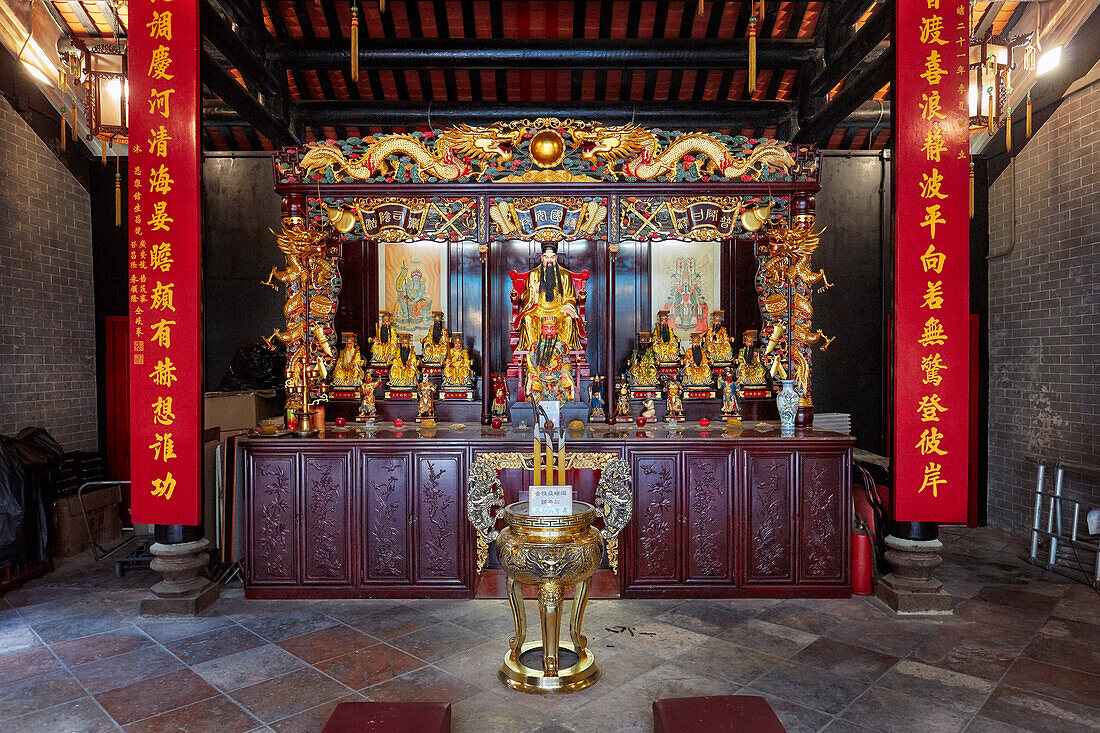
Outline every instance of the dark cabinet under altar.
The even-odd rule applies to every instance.
[[[352,431],[331,432],[323,438],[242,438],[246,496],[246,595],[259,598],[392,597],[470,598],[477,592],[475,537],[466,518],[467,470],[477,454],[530,451],[530,432],[470,427],[431,430],[380,428],[368,436]],[[609,452],[625,458],[633,474],[634,514],[620,540],[618,586],[622,597],[848,596],[849,590],[848,527],[851,437],[807,428],[785,437],[775,428],[734,430],[687,427],[671,433],[663,427],[641,430],[592,425],[569,442],[569,450]],[[531,478],[516,470],[504,476],[506,497],[512,500]],[[594,484],[590,476],[574,478],[578,498],[591,501]]]

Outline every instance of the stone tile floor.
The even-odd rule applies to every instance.
[[[789,731],[971,731],[1100,731],[1100,596],[1087,587],[1031,567],[1019,559],[1024,545],[995,530],[944,528],[945,563],[937,573],[956,600],[955,614],[949,618],[898,620],[869,600],[592,600],[585,627],[604,675],[591,689],[555,699],[527,696],[503,688],[494,677],[511,631],[507,601],[249,601],[231,586],[206,617],[186,620],[142,619],[138,602],[154,579],[146,570],[116,580],[109,567],[93,565],[87,557],[62,563],[56,572],[0,599],[0,731],[318,731],[337,703],[348,699],[452,701],[455,731],[615,732],[652,730],[651,700],[662,697],[741,693],[766,695]]]

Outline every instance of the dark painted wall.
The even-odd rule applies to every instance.
[[[884,337],[884,304],[892,274],[883,262],[889,262],[890,232],[890,163],[877,153],[827,153],[822,168],[822,190],[816,197],[816,226],[826,229],[813,261],[815,270],[823,268],[832,287],[814,296],[814,327],[837,339],[824,352],[816,350],[813,359],[813,395],[815,412],[849,412],[858,447],[882,455],[887,455],[885,398],[886,360]]]
[[[271,159],[266,157],[207,157],[204,162],[204,235],[203,239],[204,281],[204,383],[207,391],[217,389],[236,350],[242,345],[270,335],[273,329],[285,325],[282,312],[283,294],[263,285],[272,267],[286,264],[268,229],[280,227],[281,197],[274,192]]]

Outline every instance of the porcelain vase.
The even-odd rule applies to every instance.
[[[777,397],[777,404],[782,428],[793,428],[795,424],[795,420],[799,402],[799,396],[794,386],[795,380],[782,380],[782,388]]]

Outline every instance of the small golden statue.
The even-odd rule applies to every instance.
[[[685,353],[683,359],[683,382],[685,387],[713,387],[713,375],[710,361],[702,344],[703,333],[696,331],[691,334],[691,346]]]
[[[418,407],[417,420],[434,420],[435,416],[434,403],[434,397],[437,387],[425,373],[422,378],[417,388],[418,396]]]
[[[615,411],[617,421],[629,421],[630,417],[630,397],[629,388],[626,380],[621,378],[618,386]]]
[[[358,388],[364,379],[364,361],[360,354],[360,350],[356,343],[356,336],[352,333],[342,333],[344,345],[340,352],[333,370],[331,383],[332,387],[341,387]]]
[[[442,381],[443,387],[469,387],[473,385],[473,374],[468,350],[463,347],[463,334],[456,332],[451,335],[451,345],[443,367],[443,377]]]
[[[397,333],[392,324],[393,318],[392,313],[388,311],[380,311],[380,321],[375,339],[371,339],[371,366],[390,366],[398,352],[398,338]]]
[[[507,422],[509,418],[508,413],[508,406],[509,392],[506,380],[504,374],[493,374],[493,397],[491,407],[491,413],[492,417],[501,419],[502,421]]]
[[[653,349],[658,359],[661,364],[676,364],[680,362],[681,356],[680,340],[669,323],[670,311],[666,309],[658,311],[658,321],[653,330]]]
[[[724,310],[714,310],[710,316],[711,325],[707,335],[707,352],[712,363],[720,365],[728,365],[733,359],[733,352],[731,344],[731,340],[723,323],[724,317]]]
[[[437,367],[444,363],[448,355],[450,340],[447,329],[444,325],[444,313],[440,311],[432,311],[433,324],[428,333],[421,341],[423,365]]]
[[[399,346],[390,366],[387,385],[390,388],[407,388],[411,389],[417,386],[419,374],[419,360],[411,344],[411,333],[403,332],[398,336]]]
[[[738,351],[735,362],[736,366],[736,382],[737,390],[744,397],[746,392],[754,392],[767,390],[765,368],[761,360],[759,351],[755,346],[757,331],[749,330],[743,333],[743,347]]]
[[[666,385],[666,420],[670,421],[683,420],[682,387],[674,377],[669,379]]]
[[[359,386],[360,402],[358,413],[357,420],[366,422],[373,421],[377,415],[375,399],[375,390],[380,385],[380,381],[376,379],[371,372]]]
[[[573,274],[558,265],[557,242],[544,242],[540,267],[527,273],[526,285],[522,293],[513,290],[511,294],[512,301],[520,303],[517,324],[519,331],[518,351],[533,350],[540,337],[542,325],[548,317],[553,319],[556,325],[558,340],[565,344],[567,351],[579,350],[584,329],[580,320],[578,298],[584,299],[584,293],[577,294],[574,285]]]
[[[575,392],[567,346],[558,337],[557,321],[552,317],[547,317],[542,321],[541,338],[533,344],[526,357],[526,367],[527,371],[526,392],[529,399],[537,402],[543,400],[556,400],[563,403],[573,401]]]
[[[635,388],[644,387],[658,387],[660,383],[657,368],[657,356],[653,349],[652,336],[649,332],[638,332],[636,345],[631,357],[630,366],[628,370],[631,386]]]

